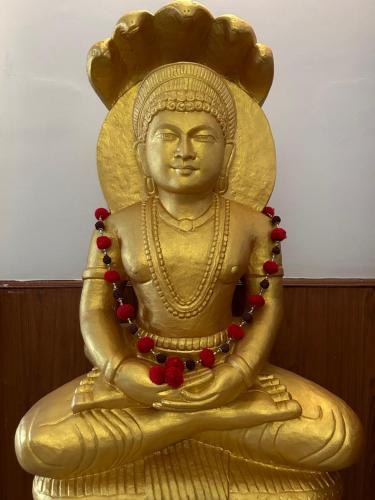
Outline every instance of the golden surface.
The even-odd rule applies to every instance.
[[[253,322],[245,326],[245,337],[232,345],[228,353],[217,353],[213,369],[199,367],[185,375],[183,386],[174,389],[165,384],[157,385],[149,380],[150,356],[138,354],[133,337],[115,318],[111,285],[103,280],[105,266],[94,235],[90,247],[80,307],[80,319],[86,354],[96,368],[51,393],[31,408],[18,426],[15,443],[18,460],[25,469],[35,475],[33,494],[35,499],[67,498],[158,499],[332,499],[341,497],[339,476],[329,473],[351,465],[357,459],[362,443],[362,427],[355,414],[342,400],[304,378],[266,362],[282,317],[282,256],[274,256],[280,270],[270,277],[265,306],[256,312]],[[130,89],[111,110],[102,130],[98,148],[100,176],[104,192],[114,213],[105,221],[105,233],[112,238],[112,267],[132,283],[138,302],[136,321],[142,335],[151,335],[159,351],[197,359],[202,348],[221,346],[229,324],[240,319],[232,317],[232,297],[239,279],[243,277],[247,294],[259,292],[259,281],[264,278],[263,263],[271,257],[270,220],[260,212],[272,189],[274,177],[274,151],[271,133],[261,110],[247,94],[212,70],[223,54],[229,54],[225,75],[239,63],[240,47],[254,37],[251,30],[234,17],[210,23],[211,66],[177,62],[148,75],[140,86],[135,85],[142,72],[138,65],[143,61],[122,47],[134,66],[125,79],[119,68],[107,91]],[[153,25],[162,47],[171,36],[174,43],[159,54],[152,64],[168,63],[184,47],[184,58],[199,56],[199,43],[186,44],[185,28],[199,36],[212,19],[205,9],[187,1],[162,8],[156,16],[133,14],[123,19],[143,19],[143,29],[136,23],[132,25],[141,51]],[[233,110],[233,100],[237,109],[237,133]],[[182,30],[181,12],[188,17]]]

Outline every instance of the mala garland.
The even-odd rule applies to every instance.
[[[184,370],[192,371],[199,364],[210,369],[214,366],[216,355],[229,352],[232,343],[243,338],[245,334],[244,326],[248,325],[252,321],[255,310],[264,306],[265,302],[263,295],[269,287],[269,276],[278,273],[279,267],[275,260],[276,256],[280,254],[280,242],[286,238],[286,231],[279,227],[281,220],[279,216],[275,215],[275,210],[268,206],[263,209],[263,213],[271,219],[272,230],[269,236],[274,243],[271,255],[271,259],[264,262],[263,267],[265,276],[259,284],[259,290],[257,294],[250,295],[248,299],[249,309],[245,311],[239,324],[233,323],[227,327],[228,339],[216,349],[204,348],[199,354],[199,360],[183,359],[179,356],[168,356],[155,350],[155,341],[150,337],[141,335],[134,320],[136,310],[132,304],[125,303],[122,294],[121,278],[119,273],[112,268],[112,260],[107,250],[112,246],[112,239],[104,234],[105,228],[104,220],[111,214],[106,208],[96,208],[95,215],[97,220],[95,227],[100,234],[96,240],[97,248],[103,252],[103,262],[107,268],[104,274],[104,280],[112,284],[114,298],[117,302],[116,316],[121,323],[126,322],[128,331],[137,338],[137,348],[140,353],[145,354],[151,353],[157,364],[150,368],[149,375],[152,382],[158,385],[166,383],[173,388],[179,387],[184,382]]]

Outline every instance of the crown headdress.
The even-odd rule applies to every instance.
[[[205,111],[214,115],[221,127],[226,141],[233,141],[236,128],[236,110],[234,100],[224,79],[211,69],[200,64],[184,62],[180,62],[162,66],[150,73],[144,80],[140,86],[134,103],[133,118],[133,130],[137,140],[144,140],[149,124],[156,113],[163,110],[184,111]]]

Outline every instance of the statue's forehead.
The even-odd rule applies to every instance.
[[[222,135],[222,131],[220,125],[213,115],[204,111],[183,111],[185,112],[166,110],[164,110],[157,113],[153,118],[149,128],[153,130],[157,128],[170,126],[186,133],[197,128],[205,128],[216,131]]]

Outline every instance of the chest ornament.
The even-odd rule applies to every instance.
[[[196,316],[205,308],[211,297],[222,268],[226,253],[229,232],[230,214],[230,201],[215,194],[213,202],[213,238],[201,280],[192,296],[186,299],[182,298],[176,290],[171,277],[167,269],[159,235],[160,208],[157,197],[152,197],[142,203],[142,226],[144,249],[152,280],[159,295],[168,312],[174,316],[182,319]],[[195,223],[201,225],[206,222],[204,213]],[[188,223],[194,224],[193,220]]]

